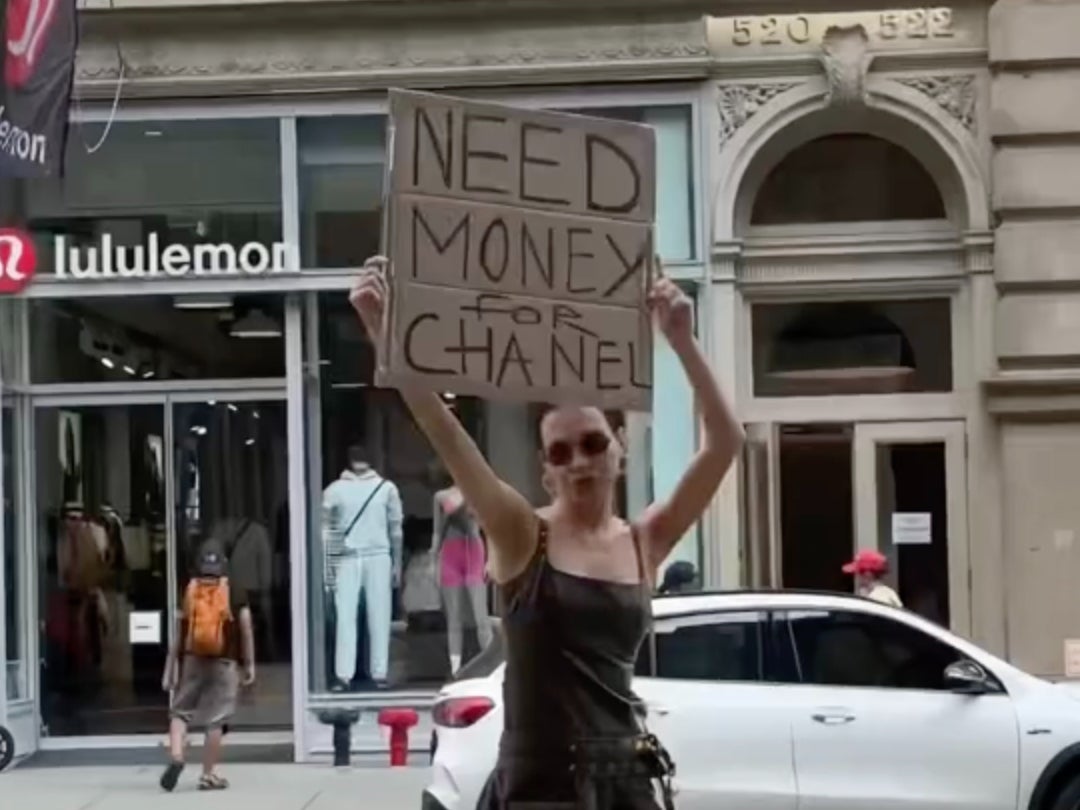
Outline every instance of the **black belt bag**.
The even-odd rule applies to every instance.
[[[502,748],[505,753],[515,757],[540,758],[563,761],[574,775],[579,797],[577,807],[583,810],[592,810],[597,806],[595,786],[602,782],[616,782],[632,778],[654,780],[659,784],[665,810],[674,810],[674,793],[672,784],[676,769],[672,757],[652,733],[626,737],[580,738],[565,749],[538,748],[522,741],[503,740]]]

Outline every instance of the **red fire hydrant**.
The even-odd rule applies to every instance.
[[[412,708],[384,708],[379,712],[378,721],[379,725],[389,727],[390,731],[390,767],[400,767],[407,765],[408,749],[408,730],[418,724],[418,713]]]

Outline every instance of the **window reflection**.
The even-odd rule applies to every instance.
[[[360,267],[366,258],[379,252],[382,211],[383,178],[385,171],[385,136],[386,118],[382,115],[305,119],[298,122],[302,266],[308,268]]]
[[[951,315],[949,299],[757,305],[752,310],[754,386],[756,396],[803,396],[932,392],[952,390]]]
[[[26,181],[26,221],[36,240],[41,271],[55,267],[54,237],[61,234],[69,247],[98,246],[107,234],[115,245],[129,247],[145,245],[151,234],[156,234],[161,245],[227,244],[237,248],[251,241],[269,245],[281,239],[281,182],[278,120],[229,120],[115,122],[99,151],[91,154],[75,139],[69,144],[65,177]]]

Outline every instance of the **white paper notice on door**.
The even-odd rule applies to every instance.
[[[932,543],[931,522],[931,513],[892,513],[892,537],[894,545],[927,544]]]
[[[1065,677],[1071,679],[1080,679],[1080,639],[1066,639],[1064,642],[1064,667]]]
[[[161,644],[161,611],[135,611],[130,614],[129,625],[129,636],[131,644]]]

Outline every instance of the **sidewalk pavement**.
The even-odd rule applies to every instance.
[[[428,781],[429,769],[424,767],[389,768],[364,765],[339,770],[327,765],[270,764],[231,764],[221,768],[231,785],[227,791],[199,792],[196,788],[200,767],[192,762],[184,772],[176,791],[168,795],[159,788],[160,767],[138,766],[19,768],[0,774],[0,806],[22,810],[144,810],[149,806],[163,810],[356,810],[419,810],[421,792]]]

